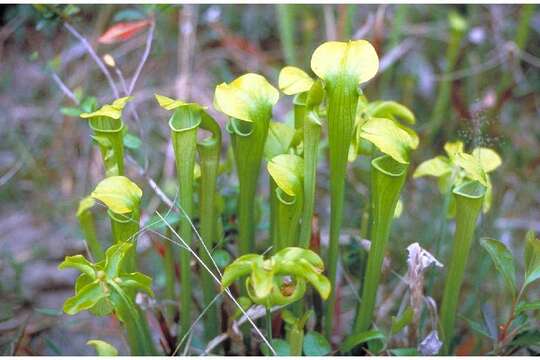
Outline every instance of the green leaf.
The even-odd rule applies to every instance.
[[[395,356],[417,356],[421,355],[416,348],[396,348],[394,349],[390,349],[387,351],[391,352],[389,353]]]
[[[468,323],[470,328],[476,333],[491,339],[493,339],[491,335],[489,334],[487,329],[484,326],[484,325],[471,319],[467,318],[463,316],[459,315],[460,318],[464,319]]]
[[[272,121],[269,126],[267,139],[265,145],[264,150],[264,154],[265,158],[269,160],[273,158],[278,155],[287,153],[295,134],[295,129],[283,123],[279,122]]]
[[[534,330],[525,331],[516,335],[512,342],[511,343],[512,346],[524,347],[533,346],[540,346],[540,330],[536,329],[532,329]]]
[[[530,303],[524,302],[520,302],[517,306],[515,311],[516,315],[527,311],[533,311],[540,310],[540,300]]]
[[[129,100],[130,101],[133,97],[124,97],[116,100],[111,104],[107,104],[98,110],[94,112],[90,113],[84,113],[80,114],[81,118],[85,119],[97,117],[108,117],[114,119],[120,119],[123,109]]]
[[[226,267],[231,261],[231,255],[226,250],[220,249],[218,249],[213,252],[212,256],[214,260],[220,269],[222,269]]]
[[[38,313],[46,316],[55,317],[61,316],[63,313],[59,309],[51,308],[35,308],[34,310]]]
[[[127,132],[124,136],[123,141],[124,146],[131,149],[139,149],[142,144],[142,143],[141,139],[137,136],[131,133]]]
[[[413,175],[413,178],[416,178],[424,176],[429,176],[440,177],[445,175],[451,173],[452,169],[452,165],[447,157],[441,155],[434,158],[425,161],[420,164],[416,169]]]
[[[94,347],[98,356],[116,356],[118,355],[118,351],[115,347],[108,343],[104,341],[100,340],[89,340],[86,344]]]
[[[73,256],[66,256],[64,261],[57,266],[61,270],[68,268],[74,268],[80,271],[81,273],[86,274],[93,279],[94,279],[96,275],[94,265],[87,260],[84,256],[80,255]]]
[[[394,101],[376,101],[368,104],[368,108],[366,110],[372,117],[389,118],[395,119],[396,117],[404,120],[410,124],[415,124],[415,117],[411,110],[405,106]]]
[[[358,345],[374,340],[379,340],[384,343],[385,336],[381,331],[375,330],[371,330],[362,332],[348,336],[341,346],[341,350],[344,352],[348,352]]]
[[[124,214],[132,212],[139,207],[140,200],[142,196],[142,191],[138,186],[125,176],[110,176],[101,181],[96,187],[90,196],[102,202],[113,212],[119,214]]]
[[[311,331],[306,334],[304,338],[303,349],[304,355],[309,356],[323,356],[327,355],[332,351],[331,346],[327,339],[321,334],[315,331]]]
[[[118,283],[123,287],[125,287],[144,292],[151,296],[155,296],[152,290],[152,278],[139,272],[133,272],[135,273],[125,274],[119,277],[120,282]],[[117,281],[117,279],[113,279],[113,281]]]
[[[114,15],[113,20],[115,22],[133,21],[140,20],[144,19],[146,17],[145,14],[136,9],[128,8],[129,9],[124,9],[119,11]]]
[[[473,156],[469,154],[465,153],[457,153],[454,160],[456,164],[462,168],[465,172],[467,177],[471,179],[479,182],[486,187],[488,186],[487,176],[484,170],[477,159]]]
[[[483,238],[480,242],[482,246],[489,254],[497,269],[503,277],[508,288],[514,297],[515,296],[516,290],[515,269],[513,257],[511,253],[502,242],[489,238]]]
[[[226,288],[236,280],[240,278],[249,274],[257,263],[260,262],[262,263],[263,259],[261,255],[253,254],[246,254],[238,258],[225,268],[221,281],[222,288]]]
[[[176,100],[168,97],[157,94],[155,94],[155,97],[159,105],[163,108],[167,110],[173,110],[181,106],[184,106],[189,104],[185,102],[180,100]]]
[[[79,117],[82,112],[79,108],[71,107],[62,107],[60,110],[62,114],[72,117]]]
[[[69,298],[65,301],[63,309],[66,314],[73,315],[81,311],[89,309],[96,305],[99,301],[107,296],[104,292],[100,281],[97,280],[83,287],[75,296]]]
[[[105,262],[104,269],[107,275],[110,279],[114,279],[115,277],[119,276],[121,266],[125,257],[127,253],[134,245],[130,243],[126,242],[121,242],[112,246],[107,249],[105,256]]]
[[[502,163],[500,156],[493,150],[489,148],[481,147],[476,147],[472,152],[472,156],[476,157],[482,167],[486,173],[494,170],[499,167]]]
[[[524,253],[525,269],[525,277],[524,286],[526,286],[540,278],[540,239],[537,239],[533,231],[532,230],[527,233],[526,237],[526,241]]]
[[[290,347],[286,340],[278,339],[272,339],[270,342],[272,346],[275,351],[277,356],[289,356],[290,354]],[[272,353],[265,343],[261,343],[261,349],[262,353],[266,356],[270,356],[274,355]]]
[[[411,323],[411,322],[413,318],[413,311],[411,307],[410,306],[406,308],[406,310],[401,314],[402,315],[398,318],[394,316],[392,317],[391,334],[393,335],[398,333],[404,328]]]

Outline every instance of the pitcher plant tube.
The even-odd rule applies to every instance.
[[[79,221],[80,226],[83,233],[86,245],[91,256],[94,260],[99,261],[103,259],[104,253],[101,245],[97,238],[95,226],[94,217],[91,210],[95,204],[95,200],[90,196],[88,196],[81,200],[77,211],[77,217]]]
[[[453,195],[456,201],[456,226],[454,240],[450,257],[448,263],[448,269],[440,312],[442,338],[444,343],[443,348],[443,354],[447,356],[450,352],[454,331],[455,318],[461,287],[470,249],[474,238],[474,234],[477,220],[481,210],[484,196],[487,188],[478,181],[467,181],[456,187],[453,191]]]
[[[336,278],[339,244],[339,238],[342,222],[344,195],[348,152],[355,122],[356,111],[359,94],[358,84],[365,83],[376,75],[379,64],[378,57],[374,48],[368,41],[362,40],[344,42],[327,42],[319,46],[314,52],[311,59],[311,67],[314,73],[323,81],[328,103],[327,109],[330,168],[331,207],[330,234],[328,260],[329,278],[334,288],[336,288]],[[333,316],[336,297],[333,291],[325,312],[325,335],[329,336],[332,332]]]
[[[76,279],[75,290],[75,295],[65,301],[63,309],[66,314],[73,315],[85,310],[90,310],[94,315],[105,316],[114,313],[123,324],[126,330],[128,342],[132,355],[157,355],[149,328],[144,314],[135,302],[136,292],[143,292],[153,297],[152,284],[152,279],[142,273],[126,271],[125,262],[135,245],[126,242],[113,245],[106,252],[104,260],[93,264],[81,255],[69,256],[59,265],[59,269],[73,268],[79,270],[82,274]]]
[[[193,231],[191,220],[193,213],[193,192],[195,164],[197,147],[197,132],[202,120],[200,104],[186,103],[180,100],[175,100],[156,94],[156,100],[162,108],[174,112],[168,122],[171,134],[171,139],[175,156],[177,177],[179,189],[179,203],[181,210],[181,215],[179,226],[179,236],[190,246],[192,245]],[[192,301],[191,254],[186,248],[180,248],[180,292],[181,296],[180,303],[180,337],[184,336],[191,324],[192,308]]]
[[[264,157],[267,162],[269,162],[277,156],[287,154],[290,152],[295,152],[295,148],[293,146],[293,140],[296,134],[295,129],[284,123],[273,121],[271,121],[269,128],[264,150]],[[270,219],[269,230],[271,243],[273,247],[273,252],[278,251],[281,247],[280,245],[278,211],[280,201],[277,194],[277,185],[271,175],[269,178],[269,201]]]
[[[91,194],[92,198],[101,202],[107,206],[108,210],[108,214],[111,221],[114,242],[117,243],[131,242],[135,245],[130,249],[126,260],[129,271],[135,271],[136,263],[136,251],[137,235],[139,230],[140,212],[140,202],[142,195],[142,190],[134,183],[125,176],[112,176],[102,180]]]
[[[272,179],[277,186],[275,189],[275,195],[278,201],[276,210],[277,218],[277,241],[275,252],[287,247],[298,246],[299,221],[301,217],[303,205],[303,186],[304,162],[302,158],[293,154],[283,154],[275,156],[268,164],[267,169]]]
[[[224,83],[216,86],[214,102],[217,109],[230,117],[226,128],[230,135],[236,164],[239,184],[239,196],[237,213],[239,230],[239,254],[244,255],[254,250],[255,221],[254,219],[255,197],[264,148],[268,132],[268,128],[272,115],[272,108],[277,102],[279,98],[279,91],[272,86],[263,76],[257,74],[249,73],[239,77],[228,84]]]
[[[316,171],[318,159],[318,149],[320,140],[321,126],[318,110],[324,96],[324,91],[320,80],[315,81],[300,69],[291,66],[287,66],[281,70],[279,77],[279,89],[287,95],[294,95],[295,126],[302,128],[302,146],[304,162],[304,172],[303,176],[304,182],[304,203],[300,231],[299,246],[307,248],[310,242],[312,221],[315,201],[316,177]]]
[[[405,181],[408,165],[398,162],[388,155],[384,155],[377,158],[372,161],[371,186],[371,217],[372,219],[370,236],[371,242],[366,270],[364,277],[362,292],[361,301],[355,322],[354,329],[354,333],[358,333],[366,331],[370,328],[373,316],[378,286],[381,274],[382,263],[384,258],[384,253],[389,236],[393,218],[401,190]]]
[[[90,127],[93,132],[92,139],[98,144],[103,159],[106,176],[124,175],[124,146],[123,141],[124,135],[127,129],[121,118],[123,109],[131,97],[124,97],[116,100],[111,104],[106,104],[97,111],[90,113],[83,113],[79,116],[84,119],[88,119]]]

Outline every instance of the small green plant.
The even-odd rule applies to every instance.
[[[96,263],[91,263],[81,255],[69,256],[59,265],[59,269],[73,268],[79,270],[81,274],[76,281],[74,296],[66,300],[64,304],[64,310],[67,314],[72,315],[85,310],[90,310],[94,315],[105,316],[114,313],[125,327],[132,354],[141,355],[157,355],[146,320],[142,311],[135,303],[135,296],[137,292],[143,292],[153,297],[152,278],[138,272],[127,272],[129,266],[126,262],[134,245],[124,242],[112,245],[106,252],[104,260]]]
[[[311,284],[318,292],[323,299],[327,299],[331,291],[331,285],[328,279],[322,274],[324,270],[324,264],[318,255],[311,250],[294,247],[286,247],[266,260],[263,255],[249,254],[241,256],[225,268],[221,282],[223,288],[227,288],[236,280],[245,277],[245,289],[250,299],[256,304],[264,305],[267,310],[266,322],[268,339],[272,339],[271,319],[270,310],[273,306],[283,306],[291,304],[303,298],[307,283]]]
[[[540,279],[540,239],[537,238],[532,230],[526,234],[523,258],[525,270],[521,286],[517,286],[516,273],[517,273],[513,255],[507,247],[500,241],[489,238],[481,238],[481,244],[491,258],[496,269],[502,276],[507,289],[512,299],[510,311],[507,319],[497,328],[485,331],[483,326],[475,327],[482,330],[482,335],[486,336],[492,341],[493,347],[491,355],[510,355],[521,345],[526,347],[539,344],[534,335],[534,331],[531,327],[530,318],[525,314],[540,311],[540,301],[536,300],[530,301],[525,298],[527,288],[534,282]]]

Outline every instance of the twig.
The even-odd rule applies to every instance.
[[[149,56],[151,49],[155,27],[155,22],[153,18],[152,18],[149,31],[147,37],[145,50],[142,57],[140,62],[132,79],[129,87],[128,96],[132,94],[136,83],[144,66]]]
[[[81,103],[79,101],[74,94],[63,82],[57,74],[53,71],[52,72],[52,77],[55,82],[59,87],[65,95],[78,105]]]
[[[6,184],[22,167],[23,165],[23,161],[18,161],[10,170],[0,177],[0,186],[2,186]]]
[[[64,27],[83,44],[86,49],[98,66],[107,79],[111,88],[113,91],[115,98],[119,98],[119,93],[117,88],[113,80],[111,75],[103,62],[99,57],[86,38],[82,36],[79,32],[68,23],[64,21]]]

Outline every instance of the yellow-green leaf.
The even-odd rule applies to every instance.
[[[89,340],[86,344],[90,346],[93,346],[98,356],[117,356],[118,354],[118,350],[112,345],[104,341],[100,340]]]
[[[415,139],[411,137],[409,133],[398,126],[396,124],[393,120],[381,118],[369,118],[362,126],[360,136],[365,139],[371,142],[382,152],[390,156],[395,160],[404,164],[409,164],[409,151],[415,147]]]
[[[284,191],[287,195],[294,196],[298,195],[298,193],[302,191],[303,166],[304,168],[303,160],[301,157],[291,154],[284,154],[273,157],[271,161],[268,162],[267,168],[269,173],[280,189]]]
[[[79,216],[81,215],[93,207],[95,203],[95,200],[90,196],[88,196],[84,198],[79,202],[79,206],[76,215]]]
[[[471,179],[479,182],[486,187],[488,187],[487,176],[480,164],[478,160],[473,156],[469,154],[465,153],[457,153],[454,160],[457,165],[464,169],[467,177]]]
[[[314,52],[311,59],[311,67],[317,76],[325,80],[340,75],[350,76],[354,77],[355,81],[360,84],[366,82],[375,76],[378,70],[379,64],[379,60],[376,52],[373,46],[367,40],[355,40],[357,41],[341,42],[331,41],[323,43]]]
[[[396,117],[404,120],[410,124],[415,124],[415,116],[410,109],[403,105],[394,101],[376,101],[369,104],[367,111],[371,116],[376,117],[391,118],[395,119]]]
[[[454,159],[456,155],[456,154],[465,152],[464,151],[464,146],[463,142],[459,141],[455,141],[457,142],[448,142],[444,145],[444,149],[448,155],[450,159]]]
[[[489,148],[481,147],[477,147],[472,151],[472,155],[477,158],[481,166],[485,172],[490,172],[494,170],[502,164],[502,161],[499,155],[493,150]]]
[[[272,86],[263,76],[253,73],[249,73],[239,77],[230,83],[223,83],[217,86],[215,90],[215,102],[219,110],[229,116],[241,120],[251,122],[255,121],[253,114],[261,110],[271,109],[272,106],[276,104],[279,98],[279,91]]]
[[[138,208],[142,194],[142,190],[134,183],[125,176],[111,176],[101,181],[96,187],[90,196],[104,203],[113,213],[122,214],[129,213]]]
[[[279,122],[272,121],[269,126],[268,135],[265,144],[264,152],[265,158],[269,160],[278,155],[283,154],[287,152],[290,146],[295,135],[295,129],[283,123]]]
[[[176,100],[168,97],[157,94],[155,94],[155,97],[159,105],[163,108],[167,110],[173,110],[177,108],[178,107],[188,104],[180,100]]]
[[[439,177],[449,173],[452,171],[452,167],[447,157],[440,155],[433,158],[425,161],[420,164],[415,171],[412,178],[416,178],[424,176],[430,176]]]
[[[309,91],[313,85],[314,81],[309,75],[302,70],[296,67],[292,66],[286,66],[280,71],[279,78],[278,82],[280,90],[287,95],[293,95],[304,92]]]
[[[115,119],[120,119],[123,110],[128,101],[129,101],[133,98],[130,96],[126,97],[120,98],[116,100],[111,104],[106,104],[96,111],[91,113],[83,113],[79,116],[84,119],[103,116]]]

